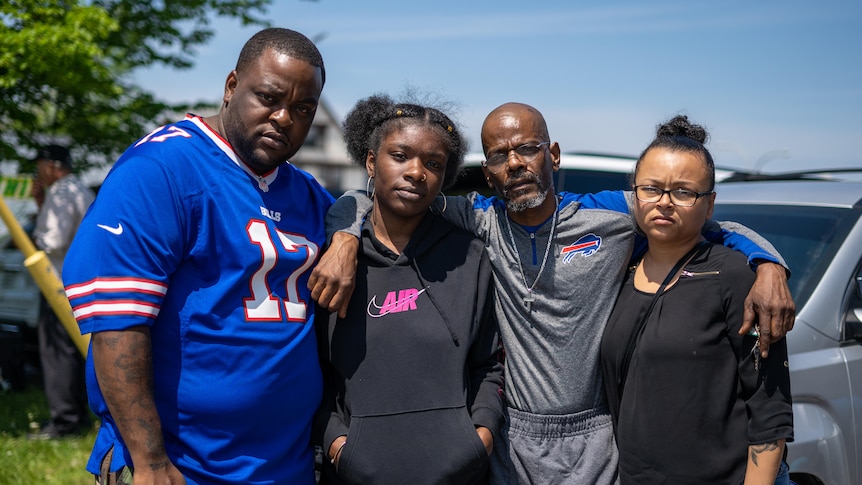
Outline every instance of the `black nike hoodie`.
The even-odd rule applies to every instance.
[[[484,425],[496,436],[503,422],[502,377],[496,319],[493,314],[493,289],[490,264],[482,242],[428,211],[402,254],[395,254],[376,239],[368,220],[362,230],[355,287],[345,320],[322,312],[317,331],[325,382],[323,402],[317,419],[324,453],[338,436],[347,435],[347,442],[341,452],[337,472],[325,458],[322,483],[377,484],[460,484],[481,483],[486,479],[488,464],[487,453],[474,428]]]

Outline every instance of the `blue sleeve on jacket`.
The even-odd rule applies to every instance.
[[[576,194],[565,192],[560,193],[561,200],[560,203],[561,207],[573,202],[579,202],[582,209],[602,209],[615,211],[627,214],[630,213],[626,192],[622,191],[603,191],[593,194]]]
[[[710,241],[717,244],[721,244],[728,248],[733,249],[742,253],[747,257],[749,264],[752,268],[756,268],[755,260],[762,260],[773,263],[782,264],[778,257],[760,246],[744,235],[737,232],[722,228],[718,231],[714,230],[704,231],[703,235]]]
[[[486,196],[481,194],[477,192],[473,200],[473,210],[477,210],[486,211],[495,204],[501,203],[501,199],[496,196]]]

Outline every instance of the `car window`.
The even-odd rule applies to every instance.
[[[628,173],[610,172],[569,169],[563,168],[558,172],[556,186],[560,191],[564,191],[581,194],[598,192],[604,190],[631,190],[631,186]]]
[[[788,282],[794,300],[799,308],[803,306],[820,278],[859,216],[858,212],[847,209],[831,207],[806,207],[783,205],[752,205],[716,203],[712,219],[738,222],[754,230],[773,244],[787,262],[792,272],[792,276]]]
[[[446,195],[463,195],[475,191],[487,196],[496,195],[494,190],[488,186],[485,180],[484,175],[480,167],[476,166],[463,167],[452,187],[445,190]]]

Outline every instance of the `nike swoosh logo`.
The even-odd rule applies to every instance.
[[[386,311],[375,314],[371,313],[372,306],[376,308],[378,312],[384,308],[376,304],[376,295],[374,295],[369,303],[367,307],[367,313],[370,317],[375,318],[379,318],[385,316],[392,311],[388,309]],[[426,287],[419,291],[413,296],[398,300],[389,305],[389,308],[396,308],[400,307],[403,303],[408,302],[416,299],[420,295],[425,292],[428,288]]]
[[[123,226],[119,223],[118,222],[117,227],[106,226],[108,225],[97,224],[97,227],[101,228],[115,235],[121,235],[123,232]]]

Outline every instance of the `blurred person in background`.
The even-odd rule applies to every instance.
[[[32,236],[36,247],[46,253],[58,276],[62,274],[66,254],[85,214],[95,197],[94,193],[74,174],[70,151],[65,147],[53,144],[42,147],[35,158],[37,173],[33,186],[32,194],[39,208]],[[42,296],[38,330],[39,351],[44,385],[51,416],[49,421],[38,431],[28,436],[32,439],[55,439],[86,432],[91,424],[85,385],[84,359],[79,350],[46,300]]]

